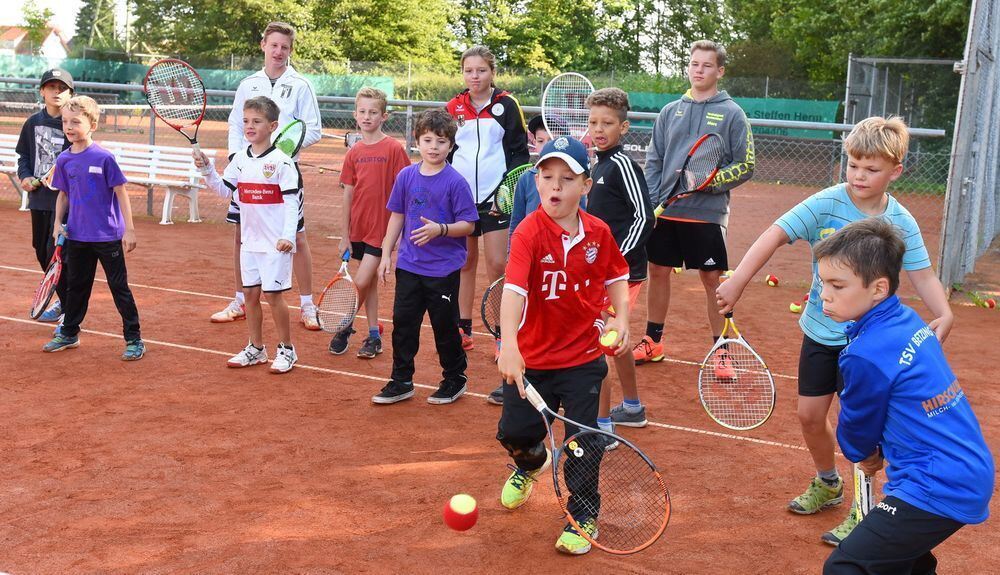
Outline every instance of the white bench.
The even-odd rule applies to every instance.
[[[154,186],[162,186],[166,188],[160,224],[167,225],[172,224],[171,216],[174,199],[178,196],[189,198],[189,222],[200,222],[197,196],[199,189],[205,188],[200,171],[195,167],[191,154],[191,149],[186,147],[156,146],[147,144],[101,141],[100,145],[111,152],[130,183],[145,186],[151,199]],[[27,210],[27,193],[22,190],[16,174],[17,155],[15,149],[18,136],[0,134],[0,169],[9,179],[22,196],[21,211]],[[207,156],[214,158],[216,150],[202,149]]]

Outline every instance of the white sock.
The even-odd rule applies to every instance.
[[[300,295],[300,307],[303,307],[307,305],[313,305],[313,299],[311,294],[309,295]]]
[[[239,291],[235,292],[235,299],[240,305],[245,304],[245,297],[243,292]]]

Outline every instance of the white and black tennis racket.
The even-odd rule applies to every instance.
[[[565,136],[572,137],[578,140],[582,140],[589,130],[589,111],[586,105],[586,99],[594,90],[593,84],[583,75],[573,72],[560,74],[551,80],[544,90],[541,103],[543,122],[546,129],[553,139]]]
[[[711,132],[700,137],[690,149],[684,163],[677,183],[666,200],[654,209],[654,216],[658,218],[670,204],[694,193],[702,191],[711,185],[723,164],[725,153],[725,145],[721,136]]]
[[[491,284],[484,293],[481,305],[481,317],[485,327],[490,334],[499,339],[501,337],[500,326],[500,312],[505,278],[502,276]]]
[[[306,124],[301,120],[295,119],[280,130],[273,140],[274,147],[286,154],[290,158],[295,158],[302,146],[306,133]]]
[[[734,324],[732,311],[726,314],[723,332],[700,366],[698,377],[698,391],[703,408],[712,419],[724,427],[735,430],[749,430],[764,424],[772,414],[776,398],[776,393],[772,374],[757,352],[747,343]]]
[[[197,136],[200,125],[204,118],[207,102],[205,86],[199,74],[187,63],[177,59],[163,59],[153,64],[148,71],[143,82],[145,96],[152,111],[165,123],[186,137],[194,148],[200,152]]]
[[[350,257],[350,250],[346,250],[342,256],[342,263],[337,273],[324,289],[317,304],[316,318],[321,329],[325,332],[335,334],[351,326],[359,309],[359,295],[355,284],[348,270],[348,264]]]
[[[854,491],[855,501],[858,509],[860,520],[868,515],[874,507],[874,478],[865,474],[861,469],[857,463],[853,464],[854,478]]]
[[[547,430],[553,454],[552,470],[555,492],[567,519],[577,531],[594,546],[612,554],[626,555],[645,550],[660,537],[668,524],[671,512],[669,493],[659,472],[651,460],[631,442],[615,434],[579,424],[550,409],[538,391],[525,378],[524,385],[527,399],[541,414]],[[551,426],[552,419],[561,419],[567,427],[567,437],[561,446],[557,445]],[[591,519],[596,520],[597,530],[591,535],[579,524]],[[614,451],[605,451],[606,446],[617,441],[620,445]]]

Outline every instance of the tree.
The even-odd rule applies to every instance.
[[[43,44],[51,29],[48,21],[53,17],[54,13],[51,9],[46,8],[42,9],[37,6],[35,0],[29,0],[24,3],[22,10],[22,14],[24,21],[24,27],[27,31],[26,39],[29,43],[32,54],[39,54]]]
[[[84,0],[76,19],[75,48],[81,47],[94,48],[101,50],[111,49],[118,50],[122,48],[115,38],[114,21],[114,0]]]

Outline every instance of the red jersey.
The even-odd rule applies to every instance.
[[[340,181],[342,185],[355,186],[351,208],[349,242],[362,242],[375,247],[380,247],[384,238],[390,214],[386,206],[396,177],[401,170],[412,164],[401,143],[390,137],[386,137],[375,144],[369,145],[360,140],[348,150],[343,163]]]
[[[580,210],[579,231],[574,238],[560,226],[540,208],[525,218],[512,235],[504,289],[509,289],[527,298],[517,337],[518,344],[527,369],[559,369],[577,366],[592,361],[601,355],[595,325],[606,305],[606,287],[612,283],[629,279],[629,266],[621,253],[609,228],[603,221]]]

